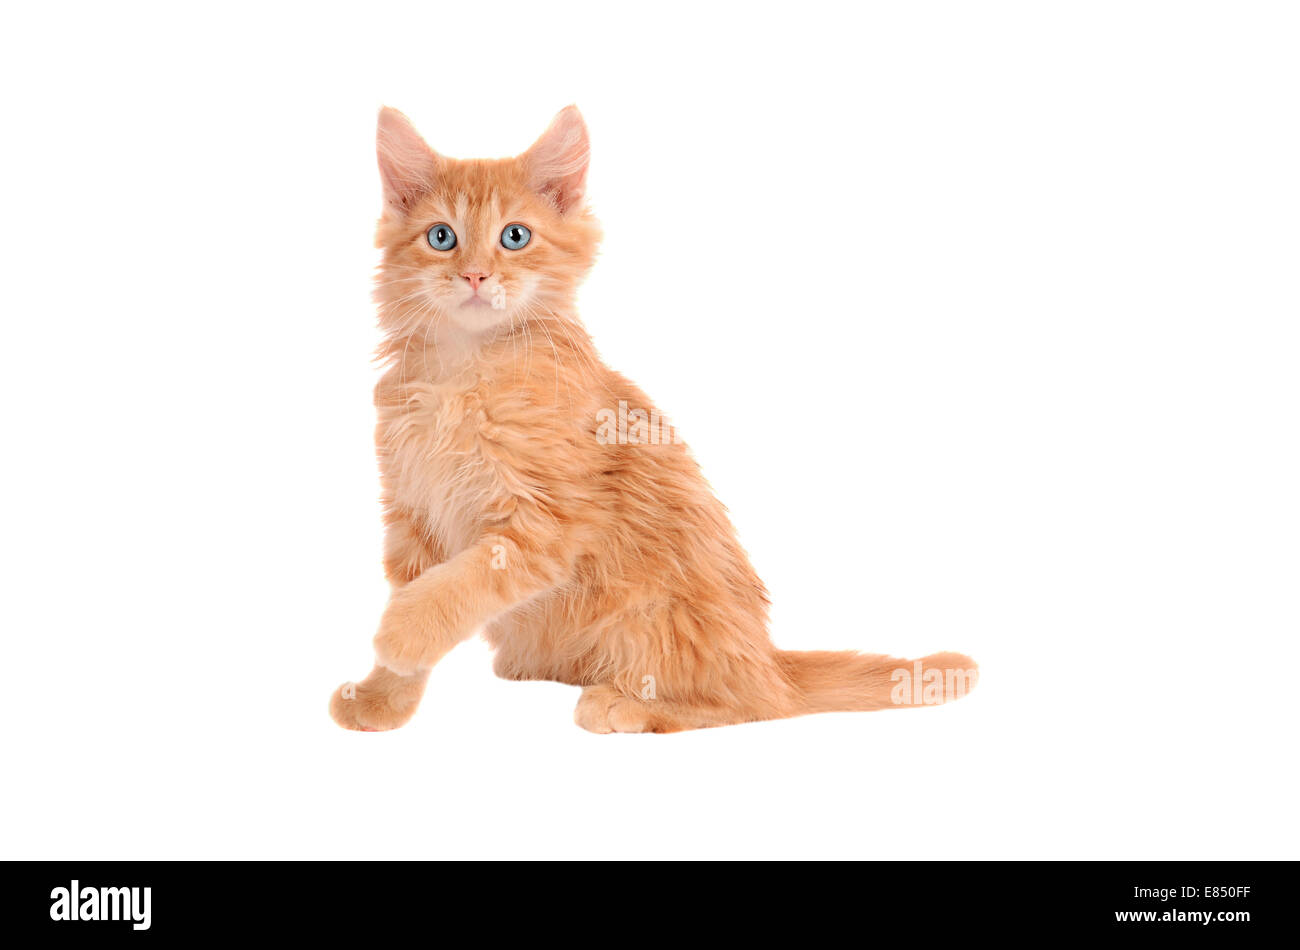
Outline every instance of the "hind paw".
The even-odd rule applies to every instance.
[[[607,685],[597,685],[584,688],[575,710],[574,719],[579,726],[591,732],[602,734],[615,733],[637,733],[655,731],[653,718],[645,702],[628,696]]]

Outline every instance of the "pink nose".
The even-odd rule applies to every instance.
[[[481,282],[489,278],[491,274],[483,272],[468,272],[460,275],[469,282],[473,289],[476,293]]]

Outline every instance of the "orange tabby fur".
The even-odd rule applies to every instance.
[[[575,312],[575,291],[594,260],[601,231],[585,205],[588,135],[576,108],[568,107],[529,151],[514,159],[457,161],[433,153],[401,114],[387,108],[380,113],[378,143],[386,206],[376,234],[383,257],[376,293],[389,368],[376,388],[377,440],[386,511],[385,570],[394,590],[374,641],[378,665],[363,682],[341,686],[330,702],[334,720],[351,729],[380,730],[401,726],[414,713],[431,667],[450,649],[482,628],[496,652],[495,671],[508,679],[551,679],[583,687],[574,719],[591,732],[664,732],[835,710],[869,710],[921,704],[920,689],[898,700],[896,672],[975,671],[970,658],[945,652],[914,662],[851,652],[792,652],[775,649],[767,633],[767,596],[725,514],[684,444],[630,444],[598,438],[598,413],[620,405],[649,410],[653,404],[637,387],[602,363]],[[434,250],[425,233],[440,222],[454,229],[458,243],[449,251]],[[518,251],[501,246],[503,227],[527,224],[533,238]]]

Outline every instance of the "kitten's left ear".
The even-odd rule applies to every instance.
[[[425,142],[404,114],[394,109],[385,106],[379,113],[377,131],[377,157],[387,205],[400,213],[406,213],[418,199],[435,186],[438,168],[439,157]]]
[[[577,107],[570,105],[558,113],[546,131],[522,157],[528,172],[530,186],[535,192],[553,202],[560,212],[564,213],[581,204],[585,192],[586,178],[589,162],[589,139],[585,124]]]

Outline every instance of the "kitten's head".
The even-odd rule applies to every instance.
[[[384,208],[375,243],[384,251],[378,294],[383,328],[394,334],[425,333],[431,324],[449,326],[473,335],[488,333],[568,305],[579,282],[592,264],[600,233],[583,200],[589,153],[587,130],[576,106],[562,110],[535,144],[516,158],[493,160],[456,160],[443,157],[430,148],[401,113],[385,107],[378,116],[378,159],[384,191]]]

